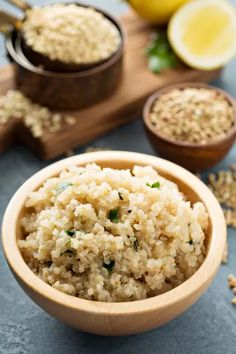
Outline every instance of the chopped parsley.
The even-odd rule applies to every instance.
[[[68,188],[68,187],[73,185],[71,182],[65,181],[63,182],[62,182],[59,184],[57,190],[56,188],[56,193],[57,195],[61,193]]]
[[[65,231],[67,235],[71,237],[75,236],[75,230],[67,230]]]
[[[110,210],[109,212],[109,216],[108,216],[110,220],[111,221],[115,223],[118,223],[119,219],[119,212],[118,208],[116,209]]]
[[[108,264],[104,262],[103,263],[103,267],[107,269],[110,274],[113,270],[115,263],[114,259],[113,261],[112,259]]]
[[[158,181],[156,182],[152,183],[154,184],[146,183],[147,186],[151,188],[155,188],[159,189],[160,187],[160,182]]]
[[[120,192],[118,192],[119,198],[121,200],[123,200],[122,193]]]

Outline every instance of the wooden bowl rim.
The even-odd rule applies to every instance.
[[[159,139],[165,141],[174,147],[178,146],[179,147],[187,147],[198,150],[201,149],[205,150],[207,148],[213,148],[225,143],[227,141],[232,139],[230,138],[236,137],[236,100],[228,93],[222,89],[218,88],[214,86],[199,82],[186,82],[182,83],[169,85],[157,91],[150,96],[147,100],[144,106],[143,113],[143,120],[145,125],[149,131]],[[227,133],[224,137],[204,143],[193,143],[181,141],[174,140],[163,135],[159,133],[151,123],[149,117],[150,112],[153,104],[161,95],[166,93],[177,88],[177,89],[192,88],[207,88],[223,94],[229,103],[232,107],[234,111],[234,125]]]
[[[17,34],[17,30],[12,30],[6,38],[5,43],[7,52],[14,61],[19,65],[35,74],[48,77],[57,78],[77,78],[91,76],[100,72],[101,72],[110,67],[118,61],[123,55],[125,46],[126,38],[126,33],[123,25],[121,21],[117,18],[107,11],[97,6],[85,4],[79,2],[75,2],[76,5],[86,7],[90,7],[101,13],[116,26],[120,34],[121,42],[116,52],[110,57],[106,60],[101,62],[95,63],[93,67],[79,71],[71,72],[56,72],[45,70],[32,64],[28,59],[23,57],[19,56],[15,49],[14,38]],[[70,4],[69,2],[65,4]],[[44,6],[49,4],[44,4]]]
[[[97,315],[121,316],[127,314],[148,313],[159,309],[163,309],[174,304],[177,305],[185,301],[195,293],[201,294],[201,289],[208,284],[209,280],[213,278],[222,260],[226,236],[226,227],[223,212],[218,202],[212,193],[205,184],[190,172],[179,166],[166,160],[149,155],[131,152],[117,151],[103,151],[87,153],[67,158],[48,166],[35,174],[24,183],[16,192],[9,203],[4,215],[2,227],[2,239],[4,254],[11,269],[16,275],[25,288],[30,288],[31,293],[35,293],[46,301],[50,301],[56,305],[76,311]],[[187,280],[175,288],[163,294],[157,296],[142,300],[130,302],[115,302],[111,303],[87,300],[68,295],[50,286],[33,273],[25,262],[18,247],[16,240],[16,228],[18,224],[19,216],[29,192],[39,187],[45,179],[57,174],[63,169],[73,164],[83,165],[93,162],[110,164],[117,163],[128,163],[142,165],[151,165],[162,173],[167,173],[177,179],[184,182],[190,190],[194,190],[207,208],[212,225],[211,240],[206,258],[198,270]]]

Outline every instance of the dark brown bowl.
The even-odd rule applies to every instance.
[[[15,30],[6,38],[6,47],[9,59],[14,64],[15,74],[15,79],[16,87],[22,91],[27,96],[35,102],[53,109],[60,110],[74,110],[83,108],[94,104],[110,96],[119,85],[122,75],[122,67],[124,47],[124,32],[119,21],[109,14],[103,11],[102,12],[118,29],[120,33],[122,42],[116,53],[110,58],[104,62],[91,68],[69,73],[48,71],[38,66],[33,65],[22,53],[17,42],[18,34]],[[94,8],[101,12],[101,9]]]
[[[229,151],[236,139],[236,102],[233,97],[224,91],[215,87],[201,83],[181,83],[175,85],[169,86],[155,92],[147,101],[144,107],[143,117],[146,133],[151,143],[158,155],[176,163],[194,172],[200,172],[212,167],[222,160]],[[158,133],[157,128],[152,125],[149,118],[150,112],[155,101],[163,94],[173,89],[183,89],[187,87],[198,88],[203,87],[213,89],[223,94],[234,109],[235,123],[231,130],[227,134],[224,138],[210,142],[201,144],[199,143],[192,143],[172,140]]]

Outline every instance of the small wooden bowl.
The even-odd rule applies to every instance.
[[[158,155],[176,163],[194,172],[199,172],[214,166],[224,158],[234,143],[236,136],[236,103],[233,97],[222,90],[206,84],[200,83],[181,83],[179,84],[169,86],[155,92],[147,101],[144,107],[143,118],[146,131],[150,141]],[[185,142],[172,140],[162,135],[157,131],[157,127],[154,127],[150,121],[149,116],[150,112],[155,101],[162,95],[174,89],[183,89],[188,87],[193,88],[207,88],[212,89],[223,94],[233,108],[234,109],[235,123],[231,130],[227,134],[224,138],[202,144]]]
[[[115,54],[105,61],[92,67],[73,72],[57,72],[44,70],[42,67],[36,66],[27,59],[23,52],[17,31],[12,31],[6,39],[6,47],[9,59],[14,64],[15,74],[15,79],[16,87],[20,90],[33,101],[46,106],[54,110],[74,110],[84,108],[94,104],[110,96],[119,85],[122,75],[122,70],[124,46],[124,32],[121,23],[112,16],[104,11],[94,7],[110,20],[119,30],[121,37],[121,44]]]
[[[52,316],[80,330],[102,335],[126,335],[145,331],[157,327],[178,316],[192,305],[198,299],[211,283],[221,262],[226,239],[226,227],[224,217],[220,206],[216,199],[204,183],[185,169],[170,162],[153,156],[129,152],[113,151],[104,151],[84,154],[65,159],[53,164],[37,173],[22,185],[10,201],[4,216],[2,230],[2,238],[5,257],[16,279],[33,301]],[[161,295],[143,300],[131,302],[111,303],[101,302],[82,299],[65,294],[48,285],[33,273],[24,261],[17,244],[17,239],[21,238],[20,217],[24,209],[25,202],[30,192],[38,188],[48,178],[59,174],[61,170],[71,165],[85,165],[94,162],[104,167],[129,169],[136,165],[150,165],[157,169],[161,175],[177,183],[181,191],[185,193],[188,199],[193,202],[200,201],[204,203],[209,215],[209,226],[206,236],[206,258],[198,270],[186,281],[174,289]]]

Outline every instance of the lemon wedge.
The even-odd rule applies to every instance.
[[[236,55],[236,11],[234,7],[225,0],[194,0],[180,8],[173,16],[170,21],[168,27],[168,38],[172,47],[177,54],[184,62],[190,66],[198,69],[209,70],[215,69],[223,66]]]

